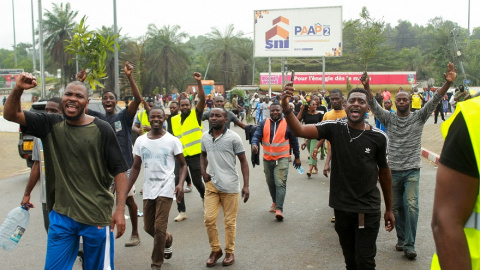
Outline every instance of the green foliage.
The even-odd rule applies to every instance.
[[[347,93],[351,91],[352,89],[352,85],[351,85],[349,77],[347,77],[346,85]]]
[[[383,33],[385,23],[380,20],[377,21],[370,17],[370,15],[366,7],[363,7],[360,14],[361,20],[357,20],[355,24],[356,30],[354,41],[355,45],[360,48],[359,56],[360,60],[364,65],[365,70],[367,70],[368,64],[374,57],[376,53],[379,49],[379,44],[385,40]]]
[[[86,17],[84,16],[81,20],[80,24],[75,28],[72,40],[66,40],[67,44],[65,51],[71,55],[75,55],[76,59],[78,59],[80,67],[88,72],[85,81],[85,82],[89,84],[92,89],[95,90],[97,86],[104,87],[102,83],[98,80],[107,77],[105,61],[107,57],[107,51],[114,52],[115,40],[116,36],[109,36],[105,37],[96,31],[88,31],[88,28],[85,24]]]
[[[232,101],[233,97],[235,94],[239,96],[237,97],[241,97],[244,98],[246,95],[245,90],[239,89],[234,88],[230,93],[230,102]]]

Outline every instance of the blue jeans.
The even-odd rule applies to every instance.
[[[272,200],[276,205],[276,210],[280,210],[283,211],[283,206],[285,198],[286,192],[286,183],[288,174],[289,162],[288,157],[284,157],[277,160],[278,161],[271,160],[269,161],[264,159],[264,171],[267,183]]]
[[[411,170],[396,171],[392,170],[393,211],[396,222],[396,229],[399,246],[403,244],[404,250],[414,250],[418,219],[419,207],[418,199],[419,195],[419,187],[420,169],[409,169]]]

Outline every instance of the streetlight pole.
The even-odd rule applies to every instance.
[[[44,61],[44,56],[43,35],[43,24],[42,5],[41,0],[38,0],[38,4],[39,22],[38,26],[39,30],[39,42],[40,62],[40,75],[42,84],[41,85],[41,97],[44,98],[46,97],[46,84],[45,80]]]
[[[119,64],[118,49],[116,44],[114,47],[115,51],[114,52],[114,61],[115,81],[115,92],[118,98],[120,98],[119,76]],[[116,0],[113,0],[114,18],[114,35],[118,35],[117,23],[116,4]],[[116,37],[115,41],[118,45],[118,37]]]
[[[35,36],[34,31],[35,33],[34,22],[34,15],[33,0],[31,0],[31,8],[32,26],[32,36],[33,58],[33,72],[37,71],[36,70],[36,59],[35,42]]]
[[[15,17],[14,4],[14,0],[12,0],[12,7],[13,23],[13,30],[14,46],[14,56],[15,68],[17,65],[17,61],[16,42],[15,25]]]

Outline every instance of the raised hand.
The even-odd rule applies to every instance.
[[[288,107],[289,101],[293,95],[295,90],[293,86],[293,83],[287,83],[283,89],[282,92],[281,101],[282,99],[282,107],[284,110],[289,108]]]
[[[369,80],[370,78],[367,73],[366,70],[362,75],[360,79],[361,82],[364,86],[369,84]]]
[[[201,73],[197,72],[194,72],[193,75],[194,79],[198,82],[200,82],[202,77]]]
[[[35,77],[32,74],[24,72],[17,77],[16,82],[15,88],[19,88],[24,90],[33,88],[37,86],[37,82]]]
[[[133,67],[127,60],[124,67],[124,71],[127,76],[130,76],[131,75],[133,70]]]
[[[446,73],[444,73],[445,80],[448,82],[452,83],[456,78],[456,68],[455,68],[453,63],[450,62],[447,66],[448,72]]]
[[[83,68],[76,76],[78,81],[83,82],[85,81],[87,74],[85,70]]]

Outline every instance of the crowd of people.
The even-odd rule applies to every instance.
[[[222,265],[227,266],[235,262],[236,221],[240,196],[245,204],[249,198],[249,166],[243,140],[230,127],[231,122],[243,129],[251,145],[251,165],[262,165],[272,204],[268,209],[280,223],[285,217],[284,208],[289,167],[301,168],[300,151],[307,149],[309,162],[307,177],[318,174],[318,153],[325,162],[323,174],[330,179],[329,205],[334,211],[333,219],[347,269],[375,269],[376,242],[382,216],[381,197],[384,201],[384,227],[389,232],[395,229],[397,241],[394,248],[413,261],[417,256],[415,245],[419,208],[419,188],[421,161],[421,139],[424,124],[445,98],[446,93],[457,77],[453,64],[448,64],[443,86],[425,97],[414,90],[409,94],[401,88],[393,98],[396,110],[392,110],[392,95],[387,89],[373,95],[366,71],[361,78],[363,88],[355,88],[345,97],[340,90],[296,93],[293,83],[285,84],[281,96],[261,98],[258,92],[241,98],[236,93],[231,100],[231,110],[225,110],[225,97],[219,94],[205,95],[199,72],[193,74],[198,91],[191,95],[184,93],[143,99],[132,76],[133,68],[127,61],[124,67],[134,98],[124,110],[116,111],[118,98],[113,91],[105,91],[102,95],[103,113],[88,110],[89,90],[83,82],[86,72],[80,72],[76,81],[68,84],[62,98],[54,98],[48,101],[45,114],[20,110],[20,98],[24,90],[36,87],[36,77],[25,73],[18,77],[15,87],[5,104],[5,119],[21,124],[22,132],[36,136],[33,158],[35,162],[21,204],[32,208],[30,193],[39,179],[42,184],[42,205],[45,227],[48,234],[46,269],[71,269],[77,255],[82,237],[85,269],[105,269],[114,267],[113,230],[117,227],[116,239],[125,232],[125,205],[132,221],[132,232],[125,246],[137,246],[140,242],[134,185],[142,168],[144,177],[142,193],[144,229],[154,240],[150,267],[160,270],[164,261],[172,257],[173,235],[167,231],[170,208],[175,198],[178,212],[176,223],[187,219],[184,192],[191,192],[194,185],[203,202],[205,226],[211,250],[205,265],[211,268],[225,254]],[[480,144],[478,124],[473,124],[480,111],[479,98],[472,98],[459,89],[460,94],[455,94],[458,109],[445,125],[446,140],[440,163],[432,225],[438,253],[434,258],[431,269],[475,269],[479,267],[479,228],[480,204],[478,189]],[[217,219],[220,209],[224,210],[225,246],[223,250],[218,236]],[[370,109],[375,117],[375,126],[368,123],[367,116]],[[246,116],[253,116],[254,126],[243,123]],[[209,130],[203,133],[203,120],[209,120]],[[240,164],[243,184],[236,169],[237,158]],[[145,110],[137,110],[142,102]],[[452,177],[460,179],[458,185]]]

